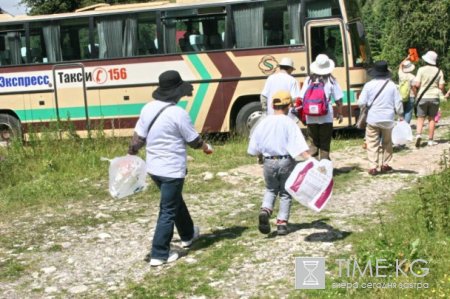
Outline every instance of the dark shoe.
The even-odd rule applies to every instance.
[[[372,168],[374,169],[370,169],[368,172],[370,176],[371,175],[374,176],[378,174],[378,172],[376,168]]]
[[[422,139],[420,135],[418,135],[416,136],[415,147],[418,148],[422,145],[421,144]]]
[[[259,216],[259,224],[258,228],[261,233],[264,234],[269,234],[271,231],[269,219],[270,219],[270,213],[266,210],[261,210]]]
[[[288,234],[288,230],[287,223],[286,221],[278,220],[277,223],[277,235],[286,235]]]
[[[382,165],[381,168],[381,172],[385,173],[388,172],[392,172],[393,170],[393,168],[388,165]]]

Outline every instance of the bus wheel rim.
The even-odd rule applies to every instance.
[[[12,129],[8,124],[4,123],[0,123],[0,144],[6,144],[10,142],[12,134]]]
[[[247,124],[246,124],[248,129],[250,130],[255,124],[262,115],[262,113],[261,111],[257,111],[252,113],[251,113],[247,119]]]

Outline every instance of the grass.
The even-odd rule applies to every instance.
[[[8,260],[4,262],[0,262],[0,281],[9,280],[13,280],[21,276],[26,269],[26,267],[20,263],[14,260],[8,259],[10,260]]]
[[[119,221],[136,218],[143,210],[112,213],[110,220],[96,219],[85,211],[80,215],[72,214],[65,208],[68,203],[87,203],[109,200],[107,175],[108,163],[100,161],[101,157],[114,157],[124,155],[130,138],[107,138],[98,132],[95,139],[78,139],[69,128],[65,133],[70,137],[60,141],[53,131],[49,130],[40,136],[32,134],[26,146],[14,142],[9,148],[0,148],[0,156],[6,157],[0,164],[0,217],[5,221],[29,213],[31,217],[48,208],[64,218],[55,218],[35,227],[32,236],[20,232],[0,236],[0,247],[12,250],[16,253],[23,252],[30,245],[42,243],[42,235],[50,228],[67,225],[81,230],[87,226],[95,227],[108,221]],[[447,271],[449,258],[448,207],[447,195],[450,191],[450,172],[446,172],[421,180],[416,187],[401,193],[389,204],[387,214],[380,215],[380,225],[371,224],[367,231],[350,235],[347,240],[355,246],[353,254],[328,258],[357,258],[358,263],[362,264],[375,258],[384,258],[391,260],[404,257],[409,259],[422,258],[429,261],[430,274],[422,279],[430,283],[433,297],[446,296],[450,281]],[[218,212],[203,220],[212,226],[219,225],[227,228],[214,231],[196,243],[190,255],[199,261],[193,264],[181,261],[162,275],[152,271],[148,273],[143,282],[138,284],[130,282],[125,294],[131,293],[133,298],[143,298],[192,296],[223,297],[209,282],[225,279],[229,267],[249,255],[250,251],[236,239],[247,240],[258,234],[255,227],[249,228],[244,223],[254,223],[254,213],[242,212],[234,215]],[[255,158],[246,155],[247,139],[232,137],[224,141],[216,139],[211,141],[216,151],[213,155],[208,156],[197,150],[189,149],[188,153],[193,159],[188,165],[189,171],[184,190],[187,194],[199,195],[201,201],[211,193],[223,190],[233,190],[233,186],[218,178],[207,181],[203,181],[203,174],[207,171],[214,173],[228,171],[242,165],[255,163]],[[417,293],[413,290],[356,290],[352,291],[332,289],[332,283],[338,281],[368,281],[363,279],[343,278],[328,279],[326,291],[291,292],[291,297],[332,298],[340,297],[375,298],[415,297]],[[28,267],[12,259],[0,263],[0,280],[10,280],[22,276]],[[332,152],[362,145],[362,137],[357,133],[348,135],[338,133],[332,143]],[[360,175],[359,169],[352,167],[349,171],[338,173],[335,177],[336,191],[342,192],[341,188],[348,188]],[[153,183],[146,192],[137,194],[131,199],[142,202],[157,201],[160,194]],[[61,251],[61,245],[55,244],[46,250],[51,253]],[[256,196],[245,200],[259,205],[260,199]],[[329,270],[336,275],[338,267],[331,262]],[[394,281],[412,281],[410,273],[408,279],[400,278]],[[139,155],[144,158],[144,149]],[[443,164],[449,163],[443,158]],[[279,283],[291,283],[283,280]]]
[[[387,209],[384,213],[379,215],[379,224],[372,227],[361,233],[354,233],[348,239],[353,245],[354,253],[346,255],[327,257],[327,268],[331,273],[327,279],[327,285],[325,290],[304,292],[307,298],[432,298],[448,298],[450,294],[450,274],[448,270],[450,235],[449,219],[450,205],[448,198],[450,190],[450,168],[441,173],[422,179],[411,189],[400,193],[385,207],[380,207],[380,210]],[[392,267],[379,273],[389,276],[385,278],[368,277],[367,273],[363,278],[357,273],[355,277],[339,277],[339,266],[333,261],[337,258],[355,261],[360,265],[366,265],[369,260],[374,266],[376,259],[384,259],[390,263],[395,264],[396,259],[400,261],[407,260],[401,268],[406,275]],[[360,284],[374,282],[404,284],[408,287],[410,283],[428,283],[430,287],[426,290],[419,290],[412,288],[388,288],[362,289]],[[360,289],[341,289],[333,288],[333,283],[359,283]],[[412,268],[413,260],[422,259],[428,263],[419,262]],[[291,298],[297,297],[300,291],[292,291]],[[425,275],[427,271],[420,268],[429,268],[429,274],[423,277],[415,277]]]

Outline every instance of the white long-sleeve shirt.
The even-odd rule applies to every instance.
[[[394,122],[395,112],[399,115],[403,115],[403,106],[401,96],[395,83],[390,80],[381,93],[374,101],[374,98],[385,83],[387,79],[381,79],[375,78],[364,85],[364,86],[358,101],[358,105],[362,107],[365,105],[372,106],[368,112],[367,123],[374,126],[381,126],[389,128],[394,126]]]

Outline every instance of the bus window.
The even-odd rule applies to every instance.
[[[311,28],[312,43],[312,57],[314,61],[318,54],[325,54],[334,61],[337,67],[344,67],[344,60],[342,42],[342,37],[340,27],[336,25],[331,25],[333,26],[315,27]]]
[[[30,63],[41,63],[56,62],[56,53],[61,54],[59,42],[59,37],[58,40],[58,44],[52,42],[51,37],[53,36],[46,34],[47,38],[47,42],[45,42],[43,30],[43,24],[39,23],[30,23],[30,28],[29,32],[30,36],[30,50],[29,48],[30,56]],[[53,56],[50,61],[47,55],[47,45],[51,47],[54,43],[55,49],[53,52],[54,56]]]
[[[236,48],[249,48],[262,47],[264,44],[264,35],[263,24],[264,8],[263,3],[256,3],[252,4],[242,4],[233,6],[234,34],[235,32],[235,44]]]
[[[138,52],[138,33],[137,18],[131,14],[127,16],[121,16],[101,17],[97,19],[97,30],[99,49],[99,59],[136,56]]]
[[[371,59],[369,50],[367,46],[367,42],[364,30],[362,23],[360,21],[348,24],[350,34],[352,51],[353,57],[353,66],[365,66],[371,63]]]
[[[302,32],[300,22],[300,12],[301,4],[300,0],[278,0],[276,1],[268,1],[263,3],[243,4],[233,6],[233,16],[235,31],[235,44],[236,48],[251,48],[267,46],[303,44]],[[251,27],[253,30],[246,29]]]
[[[143,14],[138,14],[138,55],[145,55],[154,54],[158,53],[158,46],[156,30],[156,17],[155,13],[147,13]]]
[[[25,41],[25,33],[22,31],[7,32],[0,33],[0,65],[14,65],[23,64],[26,60]]]
[[[316,18],[337,17],[342,17],[341,11],[339,7],[339,0],[308,0],[305,2],[306,8],[306,17],[311,19],[312,18]]]
[[[165,44],[166,53],[195,52],[210,50],[224,49],[224,44],[226,28],[225,23],[225,17],[224,13],[219,15],[211,16],[181,17],[179,18],[167,18],[163,20]]]
[[[83,59],[88,59],[92,56],[90,54],[89,33],[89,22],[88,18],[81,18],[77,19],[62,20],[61,24],[61,38],[62,56],[64,61],[78,60]]]

